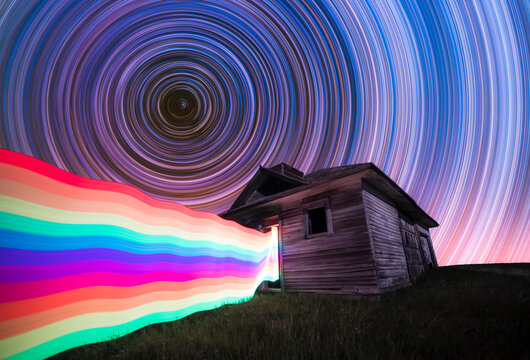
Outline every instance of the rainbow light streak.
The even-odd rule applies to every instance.
[[[225,304],[243,301],[253,296],[256,288],[263,280],[278,280],[277,231],[266,235],[209,213],[196,211],[175,203],[155,199],[128,185],[79,177],[34,158],[6,150],[0,150],[0,356],[24,359],[47,357],[73,347],[124,335],[149,324],[179,319],[195,312],[212,309]]]

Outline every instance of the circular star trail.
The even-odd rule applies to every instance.
[[[443,4],[418,2],[278,1],[64,1],[4,1],[0,6],[0,146],[31,155],[79,175],[131,184],[157,198],[173,200],[195,208],[217,212],[227,208],[260,165],[270,166],[283,161],[307,172],[324,167],[371,161],[388,174],[442,225],[432,235],[440,263],[530,261],[530,113],[528,102],[530,95],[530,8],[524,0],[484,4],[450,1]]]

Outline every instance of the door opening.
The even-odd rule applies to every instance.
[[[277,261],[278,265],[278,280],[274,281],[264,281],[259,289],[263,291],[278,292],[282,291],[283,287],[281,255],[281,241],[280,222],[278,216],[274,216],[263,220],[262,231],[269,233],[277,239],[277,251],[276,253],[278,257]]]

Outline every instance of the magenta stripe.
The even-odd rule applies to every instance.
[[[94,272],[115,273],[132,275],[155,272],[172,272],[184,274],[200,271],[220,271],[231,270],[241,272],[255,272],[255,266],[249,267],[226,262],[212,263],[214,262],[207,262],[187,264],[164,262],[158,262],[142,264],[132,264],[123,262],[102,260],[97,260],[93,261],[88,261],[60,264],[33,266],[16,266],[0,265],[0,282],[5,283],[28,282],[46,280]]]
[[[155,272],[132,275],[99,272],[86,274],[77,275],[54,279],[22,283],[16,283],[0,284],[0,303],[16,301],[39,297],[85,287],[102,286],[129,287],[150,283],[167,281],[174,282],[182,282],[206,278],[217,279],[228,276],[242,278],[254,278],[261,268],[256,268],[254,272],[242,272],[233,270],[219,271],[199,271],[182,274],[171,272]]]

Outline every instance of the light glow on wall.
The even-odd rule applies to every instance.
[[[88,179],[71,174],[32,157],[0,149],[0,356],[24,359],[47,357],[73,347],[124,335],[149,324],[175,320],[197,312],[249,299],[263,280],[274,281],[279,278],[277,231],[264,234],[206,212],[199,212],[173,202],[157,200],[130,186],[113,182]]]

